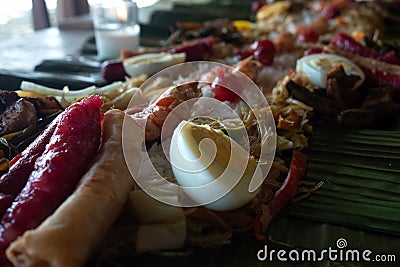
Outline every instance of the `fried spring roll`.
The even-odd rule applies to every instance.
[[[49,217],[36,229],[25,232],[24,235],[11,244],[7,251],[7,258],[16,266],[64,267],[83,266],[91,254],[96,248],[105,234],[117,217],[124,205],[133,186],[134,181],[125,162],[122,145],[122,127],[125,114],[121,111],[113,110],[105,113],[102,146],[89,170],[82,178],[81,182],[73,194]],[[137,164],[141,163],[139,156],[135,159]],[[133,130],[131,135],[136,135]],[[140,155],[138,150],[136,154]]]

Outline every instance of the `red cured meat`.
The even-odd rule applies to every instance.
[[[27,181],[30,174],[33,170],[35,162],[39,156],[43,153],[57,125],[58,120],[58,116],[24,151],[16,157],[16,161],[12,164],[8,172],[3,175],[0,179],[0,193],[3,194],[0,198],[0,217],[2,217],[15,198],[20,192],[25,185]]]
[[[391,64],[400,65],[400,61],[393,50],[388,52],[384,54],[381,54],[377,51],[365,47],[350,36],[344,33],[336,33],[331,41],[331,45],[337,48],[350,52],[366,57],[382,61]]]
[[[100,143],[101,133],[101,124],[102,114],[100,110],[103,102],[99,96],[91,96],[67,108],[61,115],[60,120],[44,152],[35,162],[34,169],[30,175],[27,183],[3,217],[0,223],[0,266],[5,266],[10,265],[6,258],[4,253],[10,243],[27,230],[35,228],[44,220],[55,211],[60,204],[72,193],[82,175],[84,174],[97,151]]]

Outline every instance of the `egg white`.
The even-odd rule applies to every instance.
[[[259,190],[249,193],[249,185],[254,175],[260,176],[263,174],[259,168],[255,168],[254,172],[245,171],[249,156],[247,151],[242,148],[233,140],[226,135],[222,138],[228,138],[231,142],[232,155],[235,155],[230,159],[229,166],[224,166],[224,164],[216,159],[216,151],[218,148],[211,139],[207,138],[202,139],[199,143],[189,131],[185,130],[185,126],[190,126],[191,122],[186,121],[182,121],[175,130],[171,140],[170,151],[170,161],[174,175],[179,185],[183,187],[184,192],[194,201],[211,209],[219,211],[224,211],[238,208],[246,204],[254,198]],[[240,178],[230,191],[234,177]],[[244,169],[241,170],[239,166],[244,164]],[[195,127],[208,127],[204,125],[199,126]]]
[[[303,57],[297,60],[296,67],[296,72],[299,77],[306,80],[316,87],[326,88],[326,84],[327,74],[337,66],[342,65],[344,70],[347,75],[356,75],[360,77],[360,79],[351,90],[355,90],[363,83],[365,79],[365,75],[363,71],[354,63],[346,58],[337,55],[321,53],[322,54],[314,54]]]

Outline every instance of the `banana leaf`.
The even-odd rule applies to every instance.
[[[301,248],[314,249],[318,251],[331,247],[335,249],[337,240],[341,238],[346,239],[348,248],[362,250],[368,249],[375,253],[395,255],[397,262],[400,257],[400,144],[400,130],[363,130],[338,132],[333,129],[317,129],[310,139],[310,145],[308,150],[309,162],[306,180],[325,181],[322,187],[312,193],[308,199],[288,205],[279,217],[274,219],[269,230],[269,237],[270,241]],[[327,262],[313,263],[308,266],[375,266],[374,263],[358,262]],[[384,266],[399,266],[394,262],[384,263]]]
[[[365,130],[349,131],[338,133],[332,129],[316,130],[310,141],[310,146],[307,152],[309,156],[308,170],[305,179],[326,181],[321,188],[313,192],[308,199],[288,206],[284,212],[286,216],[334,224],[372,231],[396,235],[400,245],[400,164],[399,149],[400,131]]]

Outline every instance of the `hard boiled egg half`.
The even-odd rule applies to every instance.
[[[214,210],[221,211],[231,210],[243,206],[255,197],[258,191],[249,192],[249,184],[253,177],[261,178],[262,172],[258,167],[255,158],[248,153],[245,149],[221,130],[212,128],[208,125],[199,125],[189,121],[182,121],[175,130],[171,140],[170,151],[170,161],[175,178],[186,194],[199,205],[204,205],[209,208]]]
[[[305,80],[315,86],[323,88],[327,88],[326,87],[327,74],[341,64],[346,74],[347,75],[355,75],[360,77],[360,78],[351,90],[355,90],[363,83],[365,79],[365,75],[363,71],[354,63],[346,58],[337,55],[321,53],[322,54],[314,54],[303,57],[297,60],[296,67],[296,72],[300,79]]]

